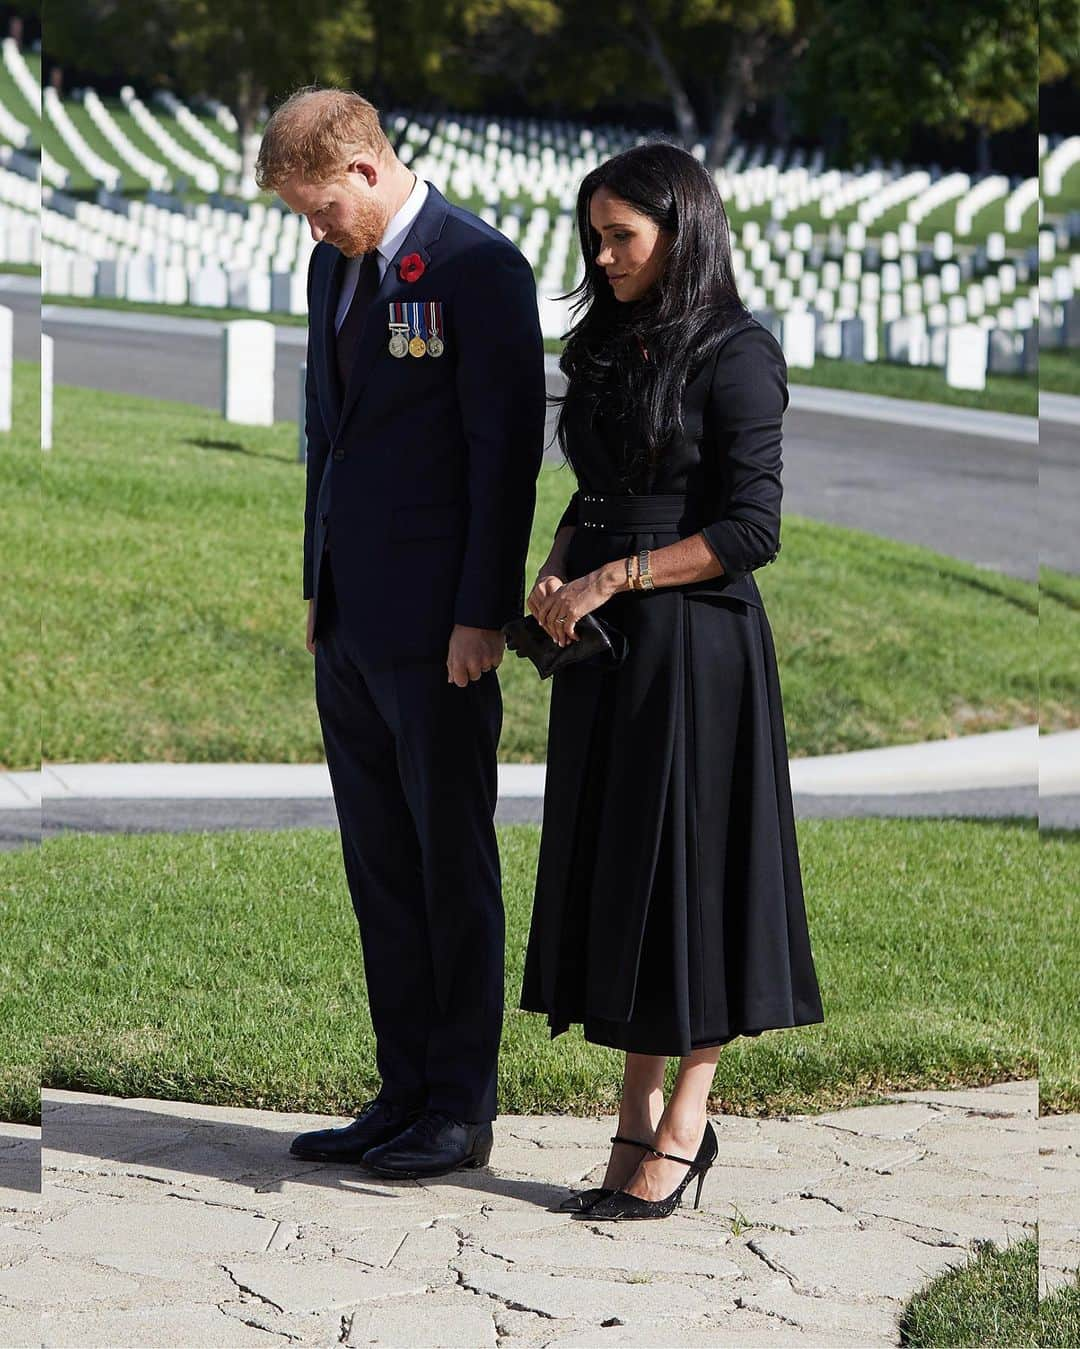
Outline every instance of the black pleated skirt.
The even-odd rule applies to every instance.
[[[520,1006],[547,1015],[552,1037],[580,1022],[586,1040],[630,1052],[675,1056],[765,1031],[824,1021],[807,926],[792,803],[783,710],[772,634],[764,609],[744,600],[677,587],[616,596],[599,613],[629,637],[630,656],[616,671],[574,665],[553,677],[543,828]],[[655,535],[641,546],[670,541]]]

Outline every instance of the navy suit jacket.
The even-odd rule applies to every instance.
[[[428,197],[386,273],[367,314],[347,388],[341,390],[336,365],[334,320],[346,259],[336,247],[321,241],[312,252],[308,276],[309,322],[306,385],[307,482],[304,551],[304,597],[318,599],[325,544],[330,545],[338,609],[353,648],[373,660],[444,659],[454,624],[496,629],[523,612],[525,568],[545,426],[544,362],[535,283],[529,263],[509,240],[429,185]],[[396,357],[389,352],[389,306],[394,302],[441,301],[446,349],[442,356]],[[399,263],[410,254],[420,255],[424,273],[412,283],[401,278]]]

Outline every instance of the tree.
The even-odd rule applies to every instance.
[[[916,129],[924,128],[958,139],[973,128],[980,133],[984,162],[988,135],[1033,122],[1037,100],[1038,24],[1032,0],[919,0],[873,9],[873,27],[867,25],[867,8],[860,0],[822,0],[821,15],[809,42],[798,98],[807,133],[822,134],[832,116],[843,123],[849,156],[857,160],[872,154],[903,156]]]
[[[186,96],[202,94],[219,100],[232,110],[238,122],[238,144],[245,176],[252,172],[256,150],[254,132],[270,97],[319,79],[327,59],[323,31],[341,10],[329,0],[305,0],[305,4],[277,3],[255,7],[247,0],[51,0],[43,47],[49,60],[108,75],[120,69],[132,80],[173,87]]]

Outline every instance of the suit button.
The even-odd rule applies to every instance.
[[[328,522],[328,513],[324,511],[321,515],[321,523],[325,526]]]
[[[340,461],[344,459],[344,450],[341,448],[335,448],[333,451],[332,456],[335,461]]]

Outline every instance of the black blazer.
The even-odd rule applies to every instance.
[[[684,431],[659,464],[648,490],[655,494],[682,494],[697,502],[702,533],[725,569],[721,577],[681,587],[695,593],[720,594],[762,607],[762,598],[751,572],[775,559],[780,549],[782,417],[789,403],[786,362],[778,342],[758,321],[749,317],[734,324],[720,350],[686,382],[682,403]],[[579,484],[557,528],[575,524],[581,493],[625,493],[626,487],[618,484],[610,452],[593,427],[582,418],[572,420],[568,428]],[[567,559],[574,575],[591,568],[581,529],[577,531]]]
[[[386,273],[366,317],[347,389],[341,390],[336,367],[334,317],[346,258],[325,241],[313,250],[308,275],[309,322],[306,387],[307,478],[303,594],[317,600],[325,543],[330,543],[340,616],[355,649],[374,659],[443,659],[453,624],[496,629],[523,611],[524,571],[544,437],[545,393],[543,351],[534,278],[528,262],[510,241],[469,212],[454,206],[431,184],[425,203]],[[440,302],[446,351],[440,356],[396,357],[389,352],[391,304]],[[409,254],[418,254],[424,270],[416,281],[403,279],[398,264]]]

